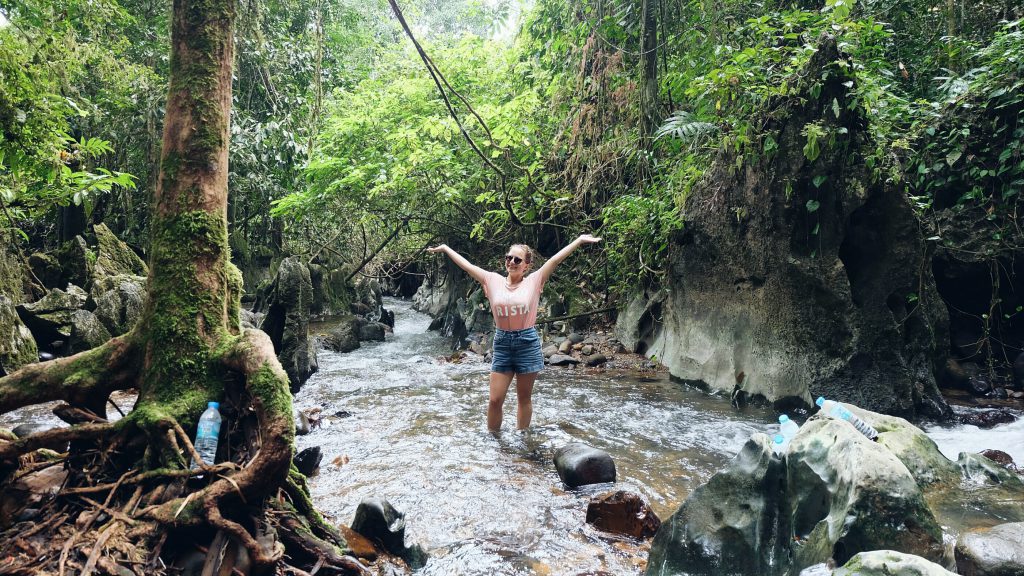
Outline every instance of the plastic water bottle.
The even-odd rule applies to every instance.
[[[878,436],[878,432],[870,425],[855,415],[837,402],[831,400],[827,400],[823,397],[819,397],[815,402],[826,414],[835,418],[848,421],[860,432],[872,440],[876,440]]]
[[[799,430],[799,425],[788,417],[789,416],[784,414],[779,416],[780,432],[784,439],[784,449],[788,449],[789,445]]]
[[[786,440],[782,434],[776,434],[773,438],[772,448],[775,453],[780,455],[785,452],[786,445]]]
[[[194,445],[203,462],[208,465],[213,465],[215,461],[222,418],[218,410],[219,402],[208,402],[208,407],[201,416],[198,425]],[[190,468],[195,469],[199,468],[199,463],[192,461]]]

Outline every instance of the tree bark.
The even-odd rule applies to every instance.
[[[650,139],[657,127],[658,115],[657,44],[657,0],[643,0],[642,13],[643,18],[641,60],[642,67],[640,100],[642,140],[645,146],[649,146]]]

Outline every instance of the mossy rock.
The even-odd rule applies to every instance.
[[[146,278],[140,276],[118,275],[118,276],[98,278],[93,284],[90,297],[95,306],[94,313],[112,335],[122,335],[132,328],[141,316],[145,305],[146,293]]]
[[[94,276],[111,276],[125,274],[140,276],[148,276],[148,269],[145,263],[131,248],[117,237],[106,225],[101,223],[94,226],[99,248],[94,270]]]
[[[17,256],[13,254],[5,242],[5,246],[0,249],[0,295],[6,295],[13,303],[18,304],[24,301],[26,272],[23,265],[19,262]]]
[[[67,242],[58,250],[56,255],[61,268],[60,288],[69,284],[87,287],[92,279],[94,265],[97,259],[96,253],[90,249],[85,239],[80,235]]]
[[[62,268],[57,258],[41,252],[35,252],[29,256],[29,264],[35,277],[47,288],[61,287]]]
[[[72,311],[70,320],[71,324],[70,333],[65,345],[65,354],[70,355],[85,351],[101,345],[111,338],[111,334],[95,314],[86,310],[80,310]]]
[[[36,343],[31,332],[18,315],[14,303],[7,296],[0,294],[0,377],[9,374],[23,366],[38,361],[38,351]]]
[[[85,305],[88,296],[83,289],[73,285],[69,285],[67,291],[56,289],[51,290],[42,298],[35,302],[17,306],[18,313],[30,330],[38,343],[47,344],[55,340],[65,340],[71,335],[72,313]]]

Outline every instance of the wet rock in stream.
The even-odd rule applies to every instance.
[[[573,488],[585,485],[609,482],[616,482],[616,470],[614,462],[608,452],[579,443],[570,443],[558,449],[554,456],[554,463],[560,479],[569,487]]]
[[[406,522],[404,514],[395,509],[386,499],[373,497],[362,498],[351,525],[352,530],[372,540],[380,542],[387,551],[402,558],[414,569],[422,567],[426,563],[427,555],[419,545],[405,546],[405,534]]]

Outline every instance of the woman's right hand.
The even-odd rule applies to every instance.
[[[441,244],[434,247],[427,248],[426,251],[432,253],[442,252],[447,248],[447,244]]]

